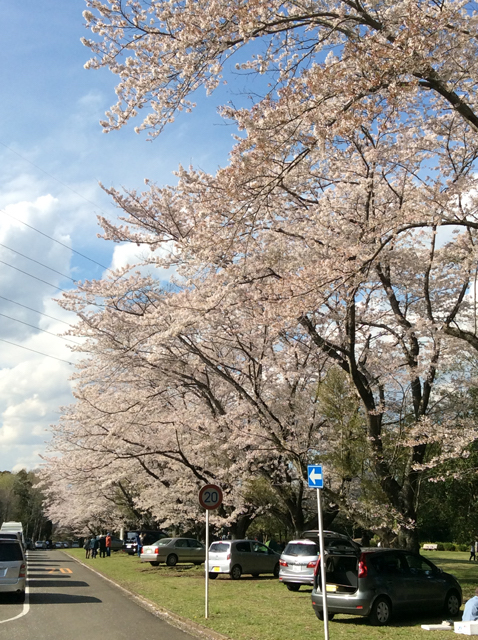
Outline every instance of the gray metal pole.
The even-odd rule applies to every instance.
[[[328,615],[326,589],[326,566],[325,568],[326,561],[324,549],[323,524],[320,489],[317,489],[318,518],[319,534],[320,564],[321,587],[323,603],[324,625],[324,630],[325,640],[329,640],[328,625]]]
[[[206,509],[206,539],[205,544],[206,544],[205,567],[205,618],[208,619],[208,592],[209,570],[209,560],[208,556],[209,544],[209,511],[210,510]]]

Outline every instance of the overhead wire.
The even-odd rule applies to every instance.
[[[17,347],[27,350],[40,355],[66,363],[70,365],[75,366],[75,363],[47,354],[41,352],[22,345],[17,344],[2,338],[0,338],[0,341],[11,345]]]

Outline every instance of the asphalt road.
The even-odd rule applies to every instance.
[[[0,638],[10,640],[192,640],[192,636],[171,626],[138,604],[120,589],[75,561],[60,550],[28,551],[28,584],[25,605],[14,603],[11,598],[0,594]]]

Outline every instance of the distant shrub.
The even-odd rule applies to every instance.
[[[447,551],[455,551],[456,549],[456,545],[453,543],[443,543],[444,550]]]
[[[437,546],[437,550],[440,551],[444,551],[445,549],[445,547],[443,543],[438,543]]]
[[[465,552],[469,550],[469,545],[467,544],[458,544],[457,547],[459,551]]]

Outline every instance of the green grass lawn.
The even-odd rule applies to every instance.
[[[69,553],[133,592],[174,613],[237,640],[301,640],[308,637],[324,638],[323,625],[316,617],[311,606],[311,588],[302,587],[298,593],[289,592],[278,580],[268,576],[257,578],[246,576],[235,582],[224,576],[209,582],[209,618],[205,619],[205,591],[204,568],[181,564],[171,569],[165,566],[153,567],[121,552],[113,553],[111,557],[85,560],[83,549],[68,549]],[[431,639],[441,640],[446,637],[450,640],[453,632],[425,631],[421,629],[421,624],[442,622],[443,615],[424,615],[417,617],[395,620],[389,627],[372,627],[362,618],[340,615],[328,624],[330,640],[352,640],[357,634],[370,640],[413,640],[429,635]],[[444,570],[455,575],[462,585],[464,601],[471,597],[478,583],[478,563],[468,563],[469,554],[462,552],[431,552],[426,556]]]

